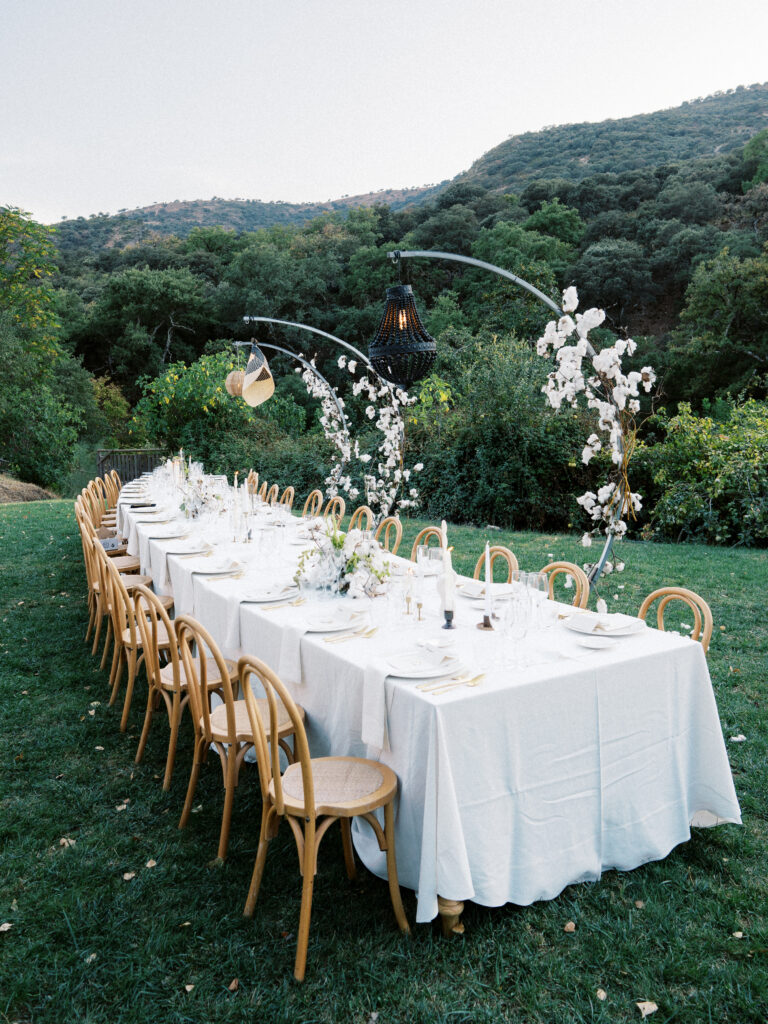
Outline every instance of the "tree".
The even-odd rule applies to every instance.
[[[569,245],[574,246],[578,245],[584,234],[586,226],[577,210],[561,204],[560,199],[556,197],[550,202],[544,201],[539,209],[530,216],[523,222],[522,227],[539,233],[557,238]]]
[[[625,314],[631,304],[645,301],[655,293],[648,258],[638,243],[624,239],[608,239],[591,245],[569,272],[570,279],[578,288],[582,308],[593,305],[607,309],[616,325],[623,325]]]
[[[50,229],[32,221],[30,215],[15,207],[0,207],[0,309],[8,311],[12,319],[27,335],[33,343],[52,345],[57,323],[54,311],[53,289],[50,280],[56,269],[56,249]]]

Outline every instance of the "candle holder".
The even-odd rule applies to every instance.
[[[481,630],[491,631],[495,629],[491,621],[491,617],[487,615],[484,615],[482,622],[477,624],[477,628]]]
[[[454,610],[445,610],[444,613],[445,622],[442,628],[449,630],[456,628],[453,624],[454,614]]]

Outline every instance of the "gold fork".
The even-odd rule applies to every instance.
[[[483,673],[471,678],[465,678],[453,681],[445,682],[435,686],[431,689],[424,691],[433,695],[437,695],[459,686],[473,687],[478,686],[485,677],[485,673]]]
[[[270,605],[261,609],[264,611],[272,611],[288,607],[294,607],[304,604],[307,598],[300,597],[295,600],[274,605]]]
[[[184,559],[209,557],[213,555],[213,550],[210,550],[203,553],[197,552],[193,552],[189,554],[180,555],[179,557]]]
[[[209,579],[210,582],[216,582],[222,580],[235,579],[239,579],[245,577],[245,571],[237,571],[211,577]]]
[[[354,639],[369,639],[378,631],[378,627],[364,627],[354,632],[345,634],[341,636],[324,637],[324,642],[329,643],[338,643]]]

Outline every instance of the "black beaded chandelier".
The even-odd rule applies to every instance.
[[[387,289],[387,298],[385,310],[375,335],[369,346],[369,358],[375,370],[385,379],[405,389],[429,374],[436,357],[436,342],[427,332],[422,324],[415,306],[411,285],[400,284]]]

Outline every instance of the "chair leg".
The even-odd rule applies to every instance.
[[[112,622],[110,617],[107,623],[107,629],[105,639],[105,644],[99,669],[104,670],[108,659],[108,655],[112,638]]]
[[[130,651],[128,667],[128,676],[123,708],[120,725],[120,732],[126,732],[134,685],[137,673],[139,658],[138,660],[136,648],[132,647]]]
[[[169,790],[175,761],[176,750],[182,712],[181,700],[179,696],[176,692],[174,695],[170,720],[170,730],[169,743],[163,787],[165,791]]]
[[[121,644],[116,643],[114,649],[109,684],[111,688],[111,693],[109,703],[110,707],[115,703],[119,690],[122,673],[122,665],[124,658],[124,648]]]
[[[237,763],[235,750],[229,749],[227,759],[225,793],[225,797],[219,845],[217,856],[222,861],[226,859],[231,821],[235,790],[237,785]]]
[[[294,976],[299,981],[304,981],[309,936],[316,856],[315,843],[315,822],[311,819],[304,828],[304,854],[302,896]]]
[[[262,818],[259,842],[256,859],[248,892],[243,916],[252,917],[254,912],[264,871],[269,842],[267,827],[268,808],[264,805],[262,811]]]
[[[154,704],[156,697],[156,692],[151,686],[149,690],[144,722],[135,758],[135,763],[140,763],[143,757],[150,730],[153,714]]]
[[[88,600],[89,611],[89,621],[85,638],[85,642],[87,643],[94,628],[96,622],[97,604],[95,596],[92,592]]]
[[[203,760],[203,754],[206,747],[205,741],[202,737],[196,740],[192,769],[190,775],[185,802],[178,828],[183,829],[188,823],[201,765]]]
[[[388,879],[391,900],[398,925],[401,931],[405,933],[410,933],[410,928],[403,908],[397,874],[395,848],[393,803],[389,802],[384,808],[385,827],[384,831],[387,843],[386,856]]]
[[[341,818],[340,820],[344,858],[347,875],[350,880],[356,880],[357,876],[351,833],[351,823],[349,818]]]
[[[97,610],[97,616],[96,629],[91,651],[92,656],[95,656],[97,652],[102,625],[103,617],[103,613]]]

